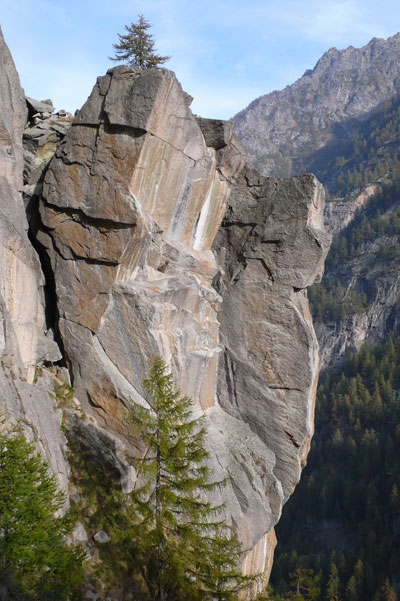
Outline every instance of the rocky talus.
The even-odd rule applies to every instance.
[[[48,330],[54,330],[63,359],[48,354],[44,366],[65,365],[74,388],[77,409],[65,411],[65,424],[74,440],[110,472],[118,472],[125,491],[134,486],[125,418],[130,402],[146,404],[143,382],[151,359],[160,354],[170,366],[182,393],[191,396],[195,413],[207,417],[208,445],[215,477],[228,479],[223,495],[228,519],[234,526],[247,550],[244,571],[270,573],[274,546],[274,529],[283,505],[297,483],[308,452],[313,429],[314,398],[319,368],[318,349],[305,291],[321,275],[330,240],[323,227],[324,192],[313,175],[284,180],[264,177],[247,165],[230,123],[197,118],[190,111],[191,98],[184,92],[172,71],[116,67],[98,79],[87,101],[68,128],[63,115],[50,122],[44,110],[25,131],[27,165],[24,191],[34,244],[41,257],[42,275],[36,253],[29,242],[22,196],[22,138],[26,105],[14,70],[12,79],[19,103],[2,93],[2,116],[7,110],[19,159],[10,159],[5,142],[3,161],[9,161],[8,175],[18,216],[0,222],[11,231],[11,222],[18,222],[20,242],[9,250],[10,261],[16,261],[20,247],[27,250],[23,265],[30,275],[19,279],[17,270],[0,273],[0,281],[21,289],[17,295],[10,295],[4,285],[1,291],[5,328],[1,349],[10,364],[18,359],[22,366],[12,383],[28,378],[24,385],[51,407],[45,388],[47,381],[36,368],[37,380],[23,375],[39,363],[37,340]],[[35,335],[25,342],[27,329],[18,316],[29,315]],[[12,415],[14,398],[7,392],[7,412]],[[2,202],[10,206],[7,189],[0,188]],[[11,368],[0,365],[1,378]],[[1,247],[11,247],[2,237]],[[40,436],[48,436],[45,424]],[[4,65],[0,80],[7,77]],[[16,312],[15,298],[22,307]]]

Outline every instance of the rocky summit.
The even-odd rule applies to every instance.
[[[55,379],[72,383],[74,400],[64,412],[64,425],[73,439],[109,473],[117,474],[125,491],[136,485],[129,458],[134,452],[127,436],[125,418],[130,402],[146,405],[143,383],[151,359],[160,354],[170,367],[182,393],[191,397],[195,413],[207,416],[207,447],[216,478],[227,478],[223,495],[228,519],[247,550],[243,568],[246,573],[270,572],[274,546],[274,527],[305,463],[313,430],[314,399],[319,367],[318,349],[305,290],[321,276],[330,239],[323,227],[324,190],[314,176],[306,175],[287,180],[262,176],[246,163],[243,150],[228,122],[196,118],[190,110],[191,98],[182,89],[173,72],[163,69],[114,68],[98,79],[89,98],[73,119],[64,114],[54,115],[49,102],[26,101],[7,47],[1,40],[0,57],[0,177],[1,229],[0,296],[1,302],[0,371],[3,399],[1,409],[9,420],[20,417],[41,445],[67,491],[69,469],[60,427],[61,412],[52,393]]]
[[[321,58],[313,69],[307,70],[301,78],[281,91],[275,91],[257,98],[246,108],[233,117],[234,131],[243,142],[248,150],[248,160],[264,174],[286,176],[301,172],[307,167],[307,157],[328,144],[351,136],[355,125],[360,119],[364,119],[383,102],[400,92],[400,82],[398,66],[400,58],[400,33],[385,40],[374,38],[365,46],[359,49],[351,46],[344,50],[330,49]]]

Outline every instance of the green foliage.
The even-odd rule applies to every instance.
[[[400,170],[400,95],[397,95],[380,107],[366,119],[349,121],[336,127],[332,142],[308,156],[299,158],[296,165],[296,173],[307,172],[315,173],[318,178],[328,189],[330,193],[339,196],[350,198],[354,190],[369,183],[392,180],[399,176]]]
[[[129,65],[139,67],[143,69],[147,69],[161,65],[170,59],[170,57],[158,55],[155,50],[153,36],[147,32],[151,26],[143,16],[139,14],[139,19],[137,23],[132,23],[128,26],[125,26],[126,34],[118,34],[119,39],[119,43],[112,45],[116,52],[114,56],[109,59],[117,62],[125,62]]]
[[[315,574],[321,574],[321,594],[315,598],[325,601],[375,601],[384,595],[395,600],[400,580],[400,543],[398,526],[400,519],[400,369],[400,336],[392,336],[383,344],[371,347],[365,346],[359,353],[349,354],[341,370],[329,370],[322,376],[317,398],[316,431],[307,466],[293,496],[285,507],[281,521],[277,526],[278,547],[271,581],[279,594],[286,594],[290,587],[290,575],[299,568],[312,569]]]
[[[366,207],[356,215],[354,219],[351,223],[334,242],[328,260],[328,266],[339,265],[344,259],[349,260],[362,254],[363,250],[363,244],[367,242],[371,242],[381,237],[389,237],[395,236],[397,240],[400,229],[400,210],[398,206],[397,207],[400,194],[399,180],[395,180],[389,185],[382,186],[382,190],[371,199]]]
[[[58,490],[55,478],[49,474],[47,465],[36,451],[34,444],[27,441],[19,427],[14,429],[9,433],[0,432],[0,583],[10,598],[23,598],[27,600],[58,600],[69,599],[73,593],[77,592],[83,580],[82,563],[84,555],[80,548],[65,545],[65,536],[73,528],[73,520],[70,512],[62,517],[55,517],[56,512],[63,506],[65,499],[64,494]]]
[[[114,589],[122,590],[123,599],[126,592],[134,590],[135,579],[132,575],[131,567],[125,560],[130,557],[131,542],[128,537],[123,541],[123,531],[130,531],[129,516],[130,511],[129,496],[123,493],[118,484],[109,480],[102,469],[90,458],[81,454],[70,440],[69,445],[69,458],[72,474],[72,481],[79,495],[78,511],[93,546],[92,557],[96,559],[88,564],[86,582],[95,590],[108,593]],[[93,539],[94,534],[102,530],[111,535],[111,540],[106,544],[96,544]]]
[[[368,298],[366,293],[357,292],[356,290],[347,290],[341,283],[339,279],[332,276],[327,276],[322,282],[311,287],[308,292],[308,295],[313,316],[315,322],[323,322],[328,323],[332,321],[337,321],[342,320],[346,317],[354,314],[363,312],[367,306]]]
[[[108,588],[122,588],[122,596],[131,595],[138,601],[179,601],[183,600],[236,601],[241,591],[254,584],[255,578],[244,577],[240,570],[241,546],[223,520],[223,505],[214,505],[208,500],[210,493],[224,486],[223,482],[211,482],[212,473],[207,465],[208,454],[205,448],[204,417],[194,417],[190,399],[181,396],[163,361],[156,360],[145,383],[149,408],[133,404],[128,422],[133,444],[137,447],[138,457],[133,464],[137,473],[137,483],[133,493],[123,493],[105,478],[98,467],[75,452],[72,462],[75,480],[80,489],[82,518],[90,535],[101,529],[110,534],[111,542],[98,546],[99,560],[94,578],[107,583]]]
[[[334,562],[331,562],[329,570],[329,574],[326,586],[326,601],[339,601],[340,597],[340,579],[337,566]]]
[[[384,583],[382,585],[374,597],[374,601],[397,601],[397,596],[388,579],[385,579]]]
[[[71,408],[73,405],[74,389],[66,382],[64,382],[55,380],[54,385],[54,392],[49,394],[56,400],[58,407],[63,408]]]
[[[143,578],[143,583],[149,599],[159,601],[173,599],[234,600],[248,581],[241,575],[240,566],[241,547],[220,517],[224,507],[212,505],[208,499],[209,492],[221,487],[223,483],[210,481],[211,474],[206,462],[208,454],[205,448],[205,431],[202,418],[193,417],[190,398],[181,396],[164,362],[159,358],[151,368],[150,375],[145,383],[150,409],[133,406],[130,421],[136,437],[141,441],[143,449],[142,456],[136,463],[139,485],[132,495],[132,514],[129,535],[124,537],[130,540],[132,559]]]
[[[400,587],[400,542],[399,535],[400,513],[399,481],[400,467],[400,336],[390,336],[383,344],[362,349],[360,353],[349,354],[341,368],[327,371],[321,378],[317,398],[315,435],[307,466],[293,496],[285,507],[282,518],[277,528],[278,544],[272,576],[273,586],[282,599],[304,592],[294,590],[290,578],[299,568],[313,571],[319,577],[320,601],[375,601],[385,598],[396,600]],[[346,327],[351,327],[351,315],[364,313],[396,277],[400,255],[400,136],[400,94],[364,118],[337,125],[332,133],[332,144],[297,160],[296,171],[311,171],[325,184],[330,194],[347,200],[354,199],[367,183],[379,183],[379,190],[355,215],[350,224],[335,237],[326,261],[324,279],[308,291],[314,320],[325,324],[329,328],[337,328],[337,322],[346,320]],[[396,322],[396,307],[386,325]]]
[[[314,321],[328,323],[341,320],[356,313],[362,313],[373,300],[376,293],[375,287],[366,285],[366,289],[354,289],[353,285],[349,287],[352,273],[358,273],[358,265],[362,265],[363,274],[371,270],[376,271],[378,266],[382,277],[391,271],[397,271],[397,264],[400,258],[400,208],[399,204],[400,192],[399,182],[395,181],[388,185],[383,186],[381,192],[375,195],[364,209],[358,212],[350,225],[346,228],[334,239],[326,261],[324,278],[321,283],[310,288],[309,293],[310,304]],[[360,282],[364,279],[360,277]]]
[[[293,590],[286,598],[298,601],[308,599],[312,601],[318,599],[320,594],[319,577],[315,575],[314,570],[302,568],[297,568],[294,572],[290,574],[290,579]]]

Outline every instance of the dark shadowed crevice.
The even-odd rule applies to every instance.
[[[36,236],[39,229],[40,222],[39,209],[39,197],[34,195],[29,202],[29,212],[27,211],[29,227],[28,232],[28,238],[34,249],[39,260],[45,284],[43,288],[44,292],[44,308],[46,329],[52,329],[54,336],[54,340],[59,347],[62,358],[56,364],[68,368],[65,350],[59,328],[59,315],[54,274],[51,266],[50,259],[43,245],[38,241]]]

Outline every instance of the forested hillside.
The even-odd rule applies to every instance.
[[[285,177],[302,172],[317,150],[331,152],[330,146],[344,146],[356,136],[361,120],[368,120],[374,111],[397,94],[400,88],[399,72],[400,46],[400,33],[385,40],[374,38],[363,48],[349,47],[343,50],[332,48],[326,52],[312,69],[308,69],[301,78],[281,91],[275,91],[255,99],[249,106],[233,117],[234,130],[247,147],[249,160],[263,174]]]
[[[396,96],[368,118],[353,124],[354,136],[346,142],[332,144],[303,159],[302,168],[315,172],[328,189],[330,202],[351,202],[367,184],[377,184],[377,192],[357,211],[351,223],[334,237],[323,280],[309,291],[312,311],[321,346],[330,338],[328,367],[321,374],[317,400],[315,434],[307,466],[293,496],[286,505],[277,528],[278,544],[271,581],[274,599],[312,599],[324,601],[394,601],[400,597],[400,333],[399,325],[400,191],[400,98]],[[364,340],[364,344],[357,346],[356,340]]]
[[[345,351],[359,349],[362,342],[374,343],[385,340],[387,333],[395,330],[398,322],[400,285],[398,265],[400,250],[400,95],[385,104],[368,119],[359,124],[353,140],[342,146],[316,152],[308,166],[315,171],[328,190],[327,225],[336,231],[326,263],[324,279],[309,291],[314,321],[321,348],[324,366],[340,361]],[[349,224],[345,228],[335,216],[335,207],[354,206],[363,195],[365,200],[359,206]],[[364,190],[376,190],[369,198]]]
[[[399,145],[400,123],[400,95],[396,95],[366,117],[361,120],[353,119],[337,127],[349,135],[338,135],[335,140],[322,148],[308,155],[297,158],[295,172],[313,172],[324,183],[331,197],[342,197],[351,194],[358,188],[369,183],[390,181],[399,174],[400,149]]]
[[[296,576],[312,575],[310,582],[315,587],[314,596],[310,596],[310,583],[302,588],[302,595],[295,598],[358,601],[383,601],[396,599],[393,588],[398,591],[400,578],[400,335],[390,335],[384,344],[371,347],[365,346],[361,352],[349,354],[340,371],[326,371],[322,377],[319,389],[316,430],[309,461],[299,486],[285,508],[278,530],[279,546],[272,577],[276,592],[285,595],[291,588],[290,583],[296,570],[312,570],[312,574],[298,571]]]
[[[350,315],[364,312],[370,304],[374,302],[377,289],[376,280],[382,281],[384,277],[389,277],[397,272],[400,255],[400,189],[399,182],[396,178],[393,183],[384,185],[381,191],[373,197],[363,211],[359,211],[352,222],[333,241],[326,263],[324,280],[310,289],[309,294],[314,319],[316,323],[327,323],[342,321]],[[391,330],[394,324],[387,324]]]

